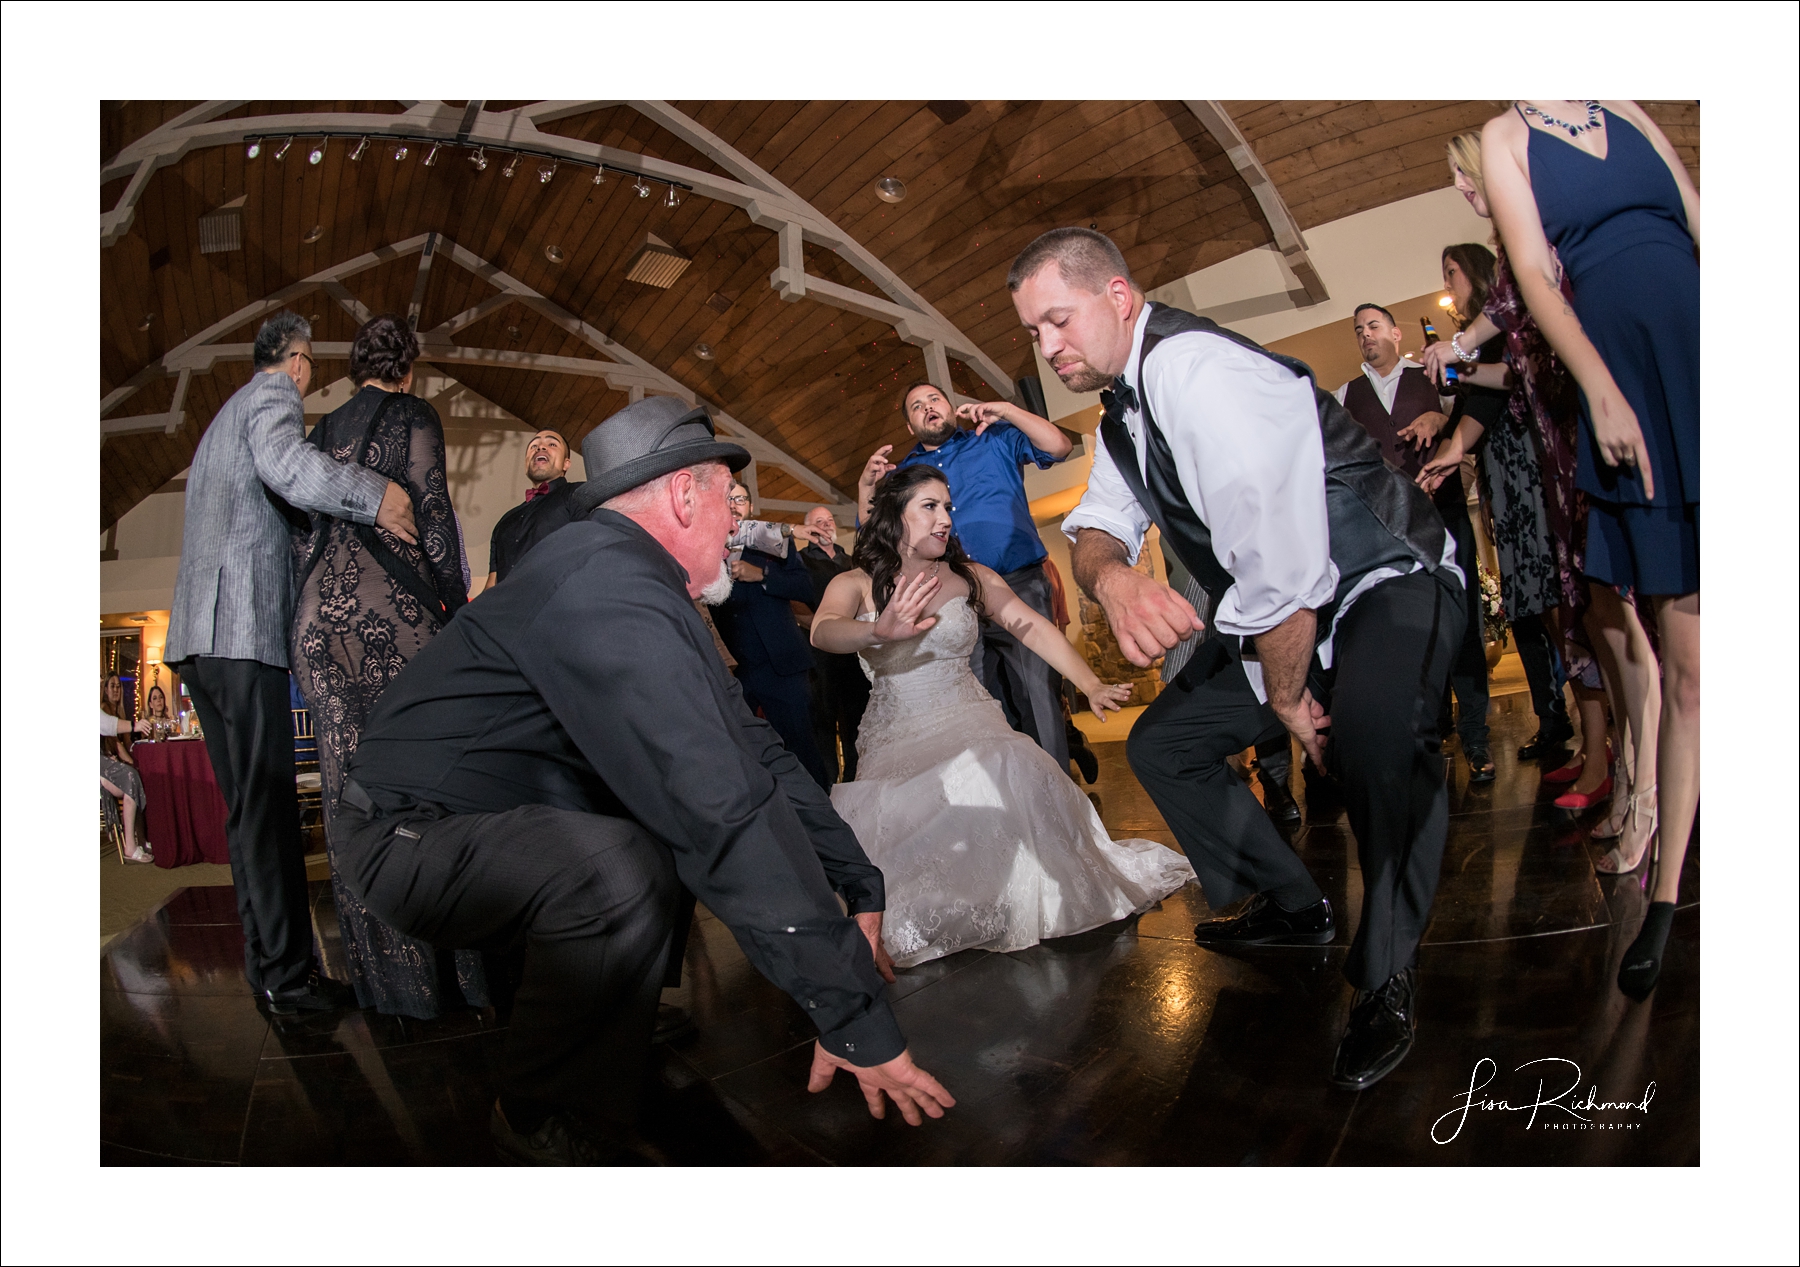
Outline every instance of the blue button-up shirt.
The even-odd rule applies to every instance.
[[[965,550],[974,559],[1002,575],[1044,560],[1046,552],[1030,514],[1021,468],[1030,462],[1045,470],[1059,461],[1033,444],[1025,434],[1010,424],[995,422],[980,435],[960,429],[935,451],[917,445],[899,464],[903,467],[924,462],[944,472],[951,492],[953,526]]]

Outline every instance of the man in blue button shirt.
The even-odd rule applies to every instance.
[[[1042,566],[1047,554],[1031,517],[1021,470],[1029,462],[1044,470],[1067,457],[1073,449],[1069,438],[1050,422],[1008,402],[978,402],[954,408],[946,392],[928,381],[909,387],[901,404],[907,427],[918,443],[897,465],[887,460],[893,446],[882,446],[869,460],[859,481],[859,515],[867,517],[875,486],[890,470],[923,462],[943,470],[952,492],[954,528],[968,555],[997,572],[1028,605],[1049,620],[1052,611],[1051,588]],[[974,669],[1012,718],[1067,770],[1069,757],[1062,710],[1052,670],[999,625],[983,620]],[[972,432],[957,428],[958,417],[974,424]]]

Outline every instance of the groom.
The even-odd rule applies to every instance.
[[[1087,493],[1065,523],[1077,582],[1101,604],[1125,654],[1141,666],[1197,633],[1202,623],[1186,599],[1131,568],[1150,523],[1210,598],[1214,632],[1133,727],[1127,757],[1195,867],[1212,907],[1250,898],[1238,915],[1200,924],[1195,938],[1208,947],[1329,943],[1336,934],[1330,903],[1224,760],[1257,740],[1269,705],[1319,766],[1341,774],[1364,885],[1361,923],[1344,968],[1357,993],[1330,1072],[1335,1085],[1360,1091],[1398,1067],[1413,1043],[1415,954],[1434,899],[1447,825],[1447,797],[1435,721],[1466,611],[1452,541],[1426,495],[1385,462],[1372,440],[1302,366],[1189,313],[1145,301],[1116,245],[1098,232],[1070,228],[1043,234],[1016,259],[1007,280],[1019,317],[1063,382],[1077,392],[1111,386]]]
[[[337,863],[350,887],[385,921],[440,948],[524,948],[524,968],[507,1039],[491,1133],[504,1158],[534,1164],[614,1164],[643,1154],[632,1125],[682,884],[728,926],[757,970],[790,994],[819,1029],[809,1088],[821,1091],[839,1068],[854,1074],[877,1118],[888,1095],[914,1125],[955,1102],[910,1056],[883,990],[883,880],[822,790],[744,701],[692,599],[722,597],[732,471],[750,461],[742,447],[717,440],[706,411],[658,396],[631,405],[594,429],[583,445],[589,480],[570,499],[574,520],[538,545],[490,595],[464,609],[390,684],[365,728],[332,830]]]

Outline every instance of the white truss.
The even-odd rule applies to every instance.
[[[1310,260],[1301,231],[1274,182],[1265,170],[1245,137],[1219,101],[1187,101],[1186,105],[1222,148],[1255,197],[1284,260],[1304,288],[1308,305],[1321,303],[1330,297],[1317,270]]]
[[[903,340],[926,349],[928,366],[945,365],[944,384],[948,391],[947,356],[956,356],[1006,399],[1016,398],[1016,388],[1003,370],[952,323],[861,244],[798,195],[695,121],[663,102],[545,101],[502,113],[450,107],[440,102],[417,102],[400,115],[325,113],[219,120],[217,116],[243,103],[210,101],[133,142],[100,169],[101,184],[130,175],[131,180],[116,206],[102,215],[101,246],[110,246],[128,231],[150,174],[198,149],[240,143],[252,136],[303,136],[345,132],[374,137],[395,136],[490,147],[500,152],[521,149],[586,166],[604,165],[687,187],[692,193],[743,208],[753,222],[780,234],[780,264],[770,281],[785,301],[806,297],[892,325]],[[539,130],[537,125],[617,104],[628,104],[711,157],[735,179]],[[804,273],[802,242],[824,246],[842,257],[887,295],[886,301]]]
[[[580,318],[486,260],[438,234],[421,234],[326,269],[242,308],[174,348],[106,396],[101,403],[103,437],[160,430],[172,434],[182,424],[181,406],[193,373],[209,373],[219,362],[252,360],[253,344],[219,344],[214,340],[315,290],[325,290],[350,312],[368,314],[343,284],[345,280],[378,265],[416,253],[449,259],[497,288],[498,293],[438,326],[419,332],[420,361],[445,366],[461,364],[601,378],[636,402],[646,394],[673,395],[691,404],[702,403],[692,390]],[[517,301],[572,334],[607,359],[602,360],[495,349],[460,347],[449,336],[505,305]],[[706,402],[718,427],[748,450],[757,462],[780,467],[831,504],[845,505],[850,501],[824,477],[725,412]],[[178,375],[176,394],[169,411],[162,414],[106,420],[105,415],[151,381]],[[348,358],[348,343],[320,343],[314,346],[320,358]]]

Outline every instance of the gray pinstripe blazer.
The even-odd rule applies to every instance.
[[[286,669],[295,585],[288,524],[271,493],[297,508],[322,512],[362,523],[373,523],[388,481],[366,468],[338,463],[304,442],[303,403],[296,384],[286,373],[257,373],[225,403],[200,441],[187,480],[183,542],[164,659],[172,665],[196,655],[253,660]]]

